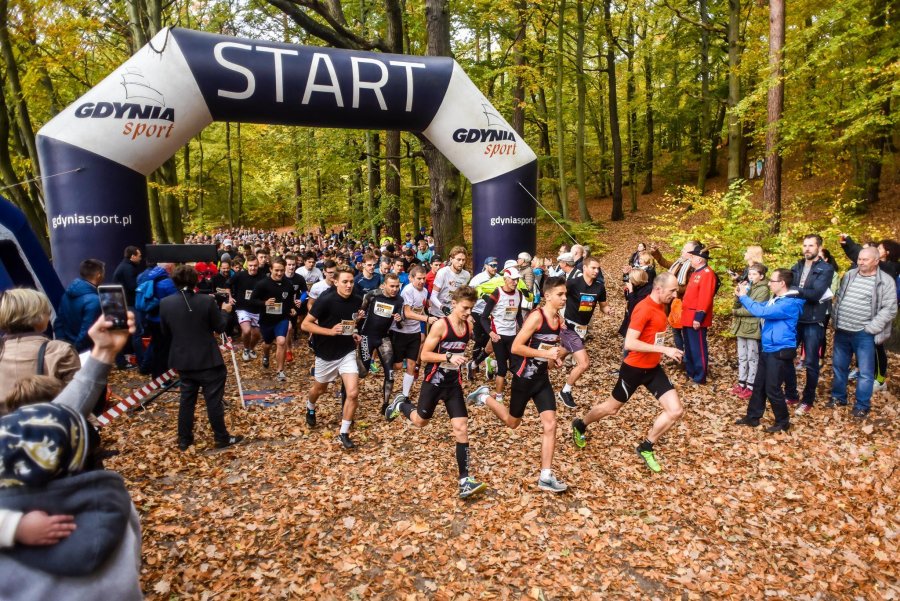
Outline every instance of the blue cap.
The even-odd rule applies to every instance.
[[[498,259],[496,257],[490,256],[492,257],[487,257],[484,262],[484,265],[486,265],[494,263],[498,263]]]

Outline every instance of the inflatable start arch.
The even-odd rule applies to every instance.
[[[386,130],[406,130],[423,133],[473,184],[473,249],[476,270],[486,256],[510,258],[522,250],[534,253],[536,238],[535,205],[527,193],[536,194],[537,162],[533,150],[515,133],[453,59],[363,52],[256,41],[175,28],[160,31],[153,40],[108,77],[45,125],[38,133],[38,148],[43,173],[60,175],[46,180],[44,189],[54,263],[64,283],[76,277],[80,260],[91,256],[107,262],[109,272],[121,260],[123,248],[131,243],[142,247],[150,241],[146,177],[212,121],[227,121]]]

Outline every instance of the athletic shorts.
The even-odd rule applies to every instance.
[[[239,324],[242,323],[249,322],[252,328],[259,328],[259,315],[243,310],[238,309],[236,312]]]
[[[278,337],[287,337],[289,322],[288,318],[271,325],[260,325],[260,331],[263,341],[267,344],[271,344]]]
[[[584,349],[584,344],[582,339],[573,329],[567,328],[560,328],[560,341],[563,348],[570,353],[575,353]]]
[[[522,418],[529,400],[533,400],[539,414],[545,411],[556,411],[556,396],[554,392],[548,374],[532,379],[521,378],[513,374],[511,389],[509,411],[511,416],[518,419]]]
[[[356,358],[356,349],[343,357],[335,360],[325,360],[316,356],[314,370],[314,377],[317,382],[326,384],[336,380],[343,374],[359,374],[359,371]]]
[[[474,322],[472,330],[474,345],[475,349],[484,349],[490,341],[489,334],[485,331],[480,322],[479,315],[475,314],[472,314]]]
[[[440,401],[444,401],[448,415],[451,419],[461,417],[468,417],[467,409],[465,405],[462,387],[456,382],[447,386],[437,386],[427,381],[422,384],[417,405],[417,412],[421,418],[428,420],[432,418],[434,412]]]
[[[641,385],[645,386],[657,399],[674,388],[660,365],[650,369],[633,367],[623,362],[620,367],[619,378],[611,394],[614,399],[621,403],[626,403]]]
[[[406,359],[413,361],[417,360],[421,344],[421,334],[417,333],[405,333],[397,331],[391,331],[391,338],[394,354],[393,359],[395,363],[399,363]]]
[[[493,349],[497,365],[496,374],[501,377],[505,377],[508,371],[511,357],[511,349],[515,336],[509,336],[501,335],[501,340],[493,343]]]

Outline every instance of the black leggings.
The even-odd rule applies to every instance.
[[[511,355],[511,349],[515,336],[511,336],[501,335],[500,340],[493,343],[493,348],[497,364],[497,368],[496,375],[500,377],[505,377],[508,371]]]

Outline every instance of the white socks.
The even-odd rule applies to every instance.
[[[567,383],[563,386],[562,392],[569,393],[570,393],[572,389],[570,385]]]
[[[544,480],[548,480],[552,475],[552,469],[541,469],[540,475],[540,479]]]
[[[411,391],[411,389],[415,381],[415,376],[404,373],[403,378],[402,388],[402,392],[404,396],[408,397]]]
[[[311,411],[315,411],[315,407],[308,399],[307,401],[307,409]]]
[[[352,423],[350,420],[342,420],[341,424],[340,433],[341,434],[348,434]]]

